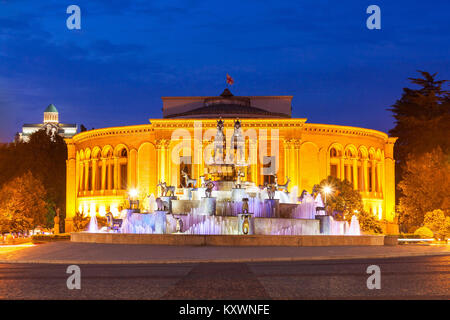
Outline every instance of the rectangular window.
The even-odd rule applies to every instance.
[[[338,176],[337,169],[338,171],[338,166],[334,164],[333,163],[330,167],[330,175],[333,177],[337,178]]]

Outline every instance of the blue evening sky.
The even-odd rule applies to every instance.
[[[307,117],[309,122],[358,126],[387,131],[394,125],[391,116],[386,109],[400,97],[403,87],[410,86],[407,78],[417,76],[416,70],[437,72],[440,79],[450,79],[450,0],[415,1],[325,1],[319,0],[265,1],[200,1],[54,0],[0,0],[0,142],[11,141],[23,123],[40,123],[46,106],[52,102],[59,109],[61,122],[84,124],[86,128],[148,123],[148,118],[161,118],[161,96],[219,95],[225,87],[225,76],[227,72],[236,80],[231,91],[236,95],[293,95],[293,117]],[[381,7],[381,30],[367,30],[366,25],[366,9],[371,3]],[[81,9],[81,30],[68,30],[66,26],[66,7],[76,3]]]

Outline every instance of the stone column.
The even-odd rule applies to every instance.
[[[85,179],[84,178],[85,182],[84,192],[85,190],[84,194],[86,194],[86,190],[87,192],[89,188],[88,189],[89,183],[89,160],[85,160],[85,173],[84,177]]]
[[[383,191],[384,201],[385,206],[384,212],[385,218],[389,221],[394,221],[395,217],[395,162],[393,154],[393,149],[397,138],[388,138],[385,145],[384,164],[385,187]]]
[[[68,160],[66,160],[66,211],[65,228],[65,232],[72,232],[73,224],[72,220],[75,215],[76,211],[76,202],[77,198],[76,191],[76,156],[75,145],[72,141],[72,139],[68,139],[66,140],[68,156]]]
[[[170,144],[171,140],[165,140],[164,143],[165,164],[165,177],[166,177],[164,181],[166,181],[168,185],[171,185],[171,155]]]
[[[353,184],[354,190],[358,190],[358,163],[356,158],[354,158],[353,160],[352,158],[353,164]]]
[[[363,170],[362,168],[363,174],[363,188],[364,192],[367,192],[368,190],[368,159],[363,159]]]
[[[106,158],[102,158],[102,174],[101,189],[103,194],[106,188],[106,175],[107,165]]]
[[[135,149],[130,149],[130,151],[128,157],[128,184],[129,188],[136,188],[137,186],[137,180],[136,176],[137,172],[136,164],[137,160],[137,150]]]
[[[382,183],[381,185],[382,178],[381,180],[382,176],[381,162],[377,162],[377,192],[381,194],[382,192]]]
[[[372,193],[376,193],[376,172],[375,168],[376,164],[375,160],[372,160],[371,163],[371,169],[372,175],[371,179],[372,187]]]
[[[250,165],[251,177],[251,181],[255,183],[256,187],[257,186],[259,185],[258,172],[258,153],[257,146],[258,142],[257,139],[252,139],[250,142],[249,150],[250,154],[250,159],[251,167]]]
[[[119,189],[119,158],[117,157],[113,157],[114,165],[114,169],[113,176],[114,174],[113,182],[114,180],[113,187],[113,193],[116,194],[118,189]]]
[[[108,183],[107,181],[109,190],[113,190],[114,188],[114,178],[113,165],[113,161],[112,159],[108,159]]]
[[[92,188],[91,193],[94,193],[92,192],[97,191],[97,159],[92,159],[92,178],[91,182]]]
[[[163,156],[162,155],[163,141],[162,139],[158,139],[156,142],[157,163],[157,181],[160,182],[165,182],[163,172],[164,172],[163,167],[164,169],[164,164],[162,161]]]
[[[82,161],[80,161],[79,166],[79,174],[78,172],[79,178],[79,191],[83,191],[84,189],[84,184],[85,186],[84,179],[84,169],[85,163],[84,165],[84,160]]]
[[[301,177],[300,158],[300,153],[301,139],[294,139],[294,146],[295,160],[293,168],[294,169],[293,176],[294,176],[296,181],[293,185],[293,186],[297,185],[298,187],[299,192],[302,192],[299,190],[303,190],[303,186],[301,184]]]
[[[344,155],[342,154],[339,159],[339,179],[344,180],[346,178],[345,175],[345,170]]]
[[[291,143],[290,139],[285,139],[284,142],[284,175],[290,177],[291,177],[290,166],[290,143]]]

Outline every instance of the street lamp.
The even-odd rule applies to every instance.
[[[138,210],[139,206],[139,200],[137,199],[138,195],[138,190],[136,189],[130,189],[128,193],[129,205],[130,206],[129,209],[131,209]]]
[[[326,211],[327,201],[327,195],[331,193],[332,192],[332,188],[329,186],[324,186],[323,189],[322,189],[325,195],[325,209]]]

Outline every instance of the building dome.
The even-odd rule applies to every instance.
[[[50,112],[56,113],[58,112],[56,108],[53,104],[49,104],[51,105],[48,105],[44,112],[47,112],[45,113]]]

